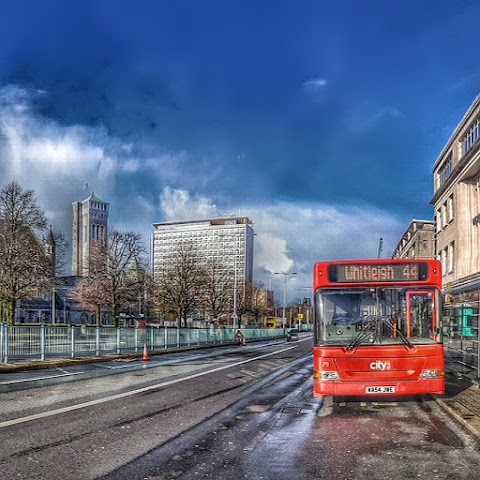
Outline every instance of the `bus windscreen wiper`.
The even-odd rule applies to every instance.
[[[346,348],[347,351],[351,350],[357,346],[361,344],[373,333],[377,340],[378,331],[377,326],[381,323],[385,324],[389,328],[391,332],[399,337],[405,345],[412,349],[414,346],[406,336],[400,330],[396,328],[391,320],[391,316],[387,318],[378,316],[373,318],[370,322],[366,324],[364,328],[359,332],[349,344]]]
[[[346,348],[347,351],[351,350],[362,343],[371,335],[372,327],[374,327],[372,332],[375,332],[378,319],[378,317],[374,317],[373,319],[369,321],[353,339]]]
[[[389,327],[392,333],[398,335],[398,336],[402,341],[407,346],[413,350],[414,346],[410,341],[404,334],[400,329],[396,328],[392,321],[392,317],[390,315],[388,318],[384,318],[382,319],[383,323]]]

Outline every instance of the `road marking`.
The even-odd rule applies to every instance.
[[[277,351],[258,356],[254,358],[245,360],[228,365],[221,366],[208,371],[194,374],[187,377],[175,379],[161,383],[119,394],[67,407],[57,409],[41,413],[18,418],[2,422],[0,422],[0,428],[2,428],[52,416],[77,410],[124,398],[138,394],[159,389],[171,385],[203,376],[223,370],[239,366],[256,360],[274,355],[296,348],[294,346]]]
[[[20,379],[8,381],[6,382],[0,382],[0,385],[6,385],[37,381],[63,377],[84,374],[82,373],[86,373],[82,371],[80,372],[70,372],[48,376],[39,377],[35,378]]]
[[[100,363],[94,365],[97,367],[113,370],[127,368],[131,368],[134,370],[139,368],[137,367],[144,368],[148,366],[152,366],[161,365],[161,363],[159,362],[150,362],[149,364],[131,363],[120,365],[113,366]]]

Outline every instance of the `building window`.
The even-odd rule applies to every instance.
[[[454,203],[453,194],[448,198],[447,205],[447,219],[448,223],[451,223],[453,221],[454,217]]]
[[[453,168],[453,163],[451,151],[440,169],[439,170],[438,176],[439,180],[439,186],[443,184],[448,179],[452,172]]]
[[[441,251],[441,262],[443,275],[446,275],[447,271],[447,248],[446,248]]]
[[[466,154],[473,146],[476,142],[480,136],[480,119],[477,118],[472,124],[472,125],[463,138],[463,144],[464,154]]]
[[[448,261],[448,273],[453,273],[454,269],[454,252],[455,242],[451,242],[448,248],[448,255],[447,253]]]
[[[441,231],[442,229],[442,221],[441,210],[437,210],[436,219],[436,227],[437,232]]]

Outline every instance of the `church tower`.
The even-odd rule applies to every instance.
[[[46,256],[50,259],[52,277],[55,277],[56,273],[56,241],[53,232],[51,224],[47,237],[45,245],[45,252]]]
[[[88,198],[81,202],[75,202],[72,204],[73,210],[73,230],[72,253],[72,275],[77,276],[84,276],[88,275],[90,253],[92,245],[96,242],[107,238],[108,226],[109,204],[98,198],[93,192]]]

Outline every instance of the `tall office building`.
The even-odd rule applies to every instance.
[[[81,202],[75,202],[72,204],[73,208],[73,230],[72,253],[72,275],[77,276],[84,276],[88,274],[90,253],[92,245],[97,241],[106,238],[108,229],[109,203],[103,201],[92,193],[88,198]]]
[[[252,221],[246,217],[224,217],[210,219],[157,223],[153,224],[154,229],[152,241],[152,267],[154,276],[158,278],[166,268],[173,263],[180,243],[188,243],[199,264],[207,265],[210,260],[224,266],[226,272],[234,273],[239,291],[245,288],[246,282],[251,282],[253,277],[253,235]]]

